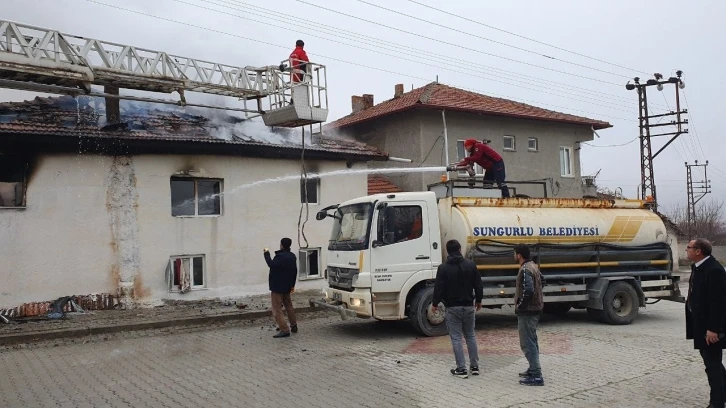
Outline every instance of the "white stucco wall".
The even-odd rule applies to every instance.
[[[27,209],[0,209],[0,308],[13,307],[25,302],[50,300],[62,296],[107,292],[116,293],[118,280],[127,280],[144,301],[163,299],[191,299],[235,296],[267,292],[267,268],[262,255],[262,248],[278,249],[280,237],[292,237],[294,252],[298,250],[297,229],[300,200],[299,180],[269,184],[233,191],[236,187],[258,180],[301,173],[299,161],[212,156],[143,155],[133,157],[130,163],[118,158],[92,156],[54,155],[40,158],[32,171],[27,192]],[[170,178],[173,173],[195,169],[201,176],[223,179],[222,216],[180,219],[171,215]],[[322,207],[366,194],[367,184],[366,174],[322,178],[319,205],[310,205],[310,218],[304,229],[311,247],[321,247],[324,265],[331,220],[315,221],[315,213]],[[170,255],[204,254],[206,258],[206,289],[183,294],[168,293],[165,272]],[[345,169],[345,162],[308,162],[308,171],[322,172]],[[325,281],[318,279],[298,283],[298,289],[322,288]],[[364,168],[366,164],[358,164],[352,168]]]

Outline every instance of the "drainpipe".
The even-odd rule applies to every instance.
[[[388,161],[400,162],[407,163],[411,163],[412,161],[411,159],[401,158],[389,156],[388,159]]]
[[[444,130],[444,144],[445,164],[443,165],[447,166],[450,164],[449,159],[448,135],[445,115],[445,111],[443,109],[442,111],[442,115]],[[448,174],[444,173],[447,178],[448,181]]]

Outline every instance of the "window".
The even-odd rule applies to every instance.
[[[27,160],[10,155],[4,155],[0,154],[0,207],[25,207],[26,175],[28,167]]]
[[[188,293],[191,290],[201,289],[205,287],[205,268],[204,255],[185,255],[181,256],[175,256],[171,257],[167,269],[167,280],[170,292]]]
[[[418,239],[423,235],[423,227],[422,208],[419,206],[392,206],[387,207],[384,214],[379,220],[383,233],[384,244],[391,244]]]
[[[457,140],[457,154],[458,162],[469,156],[469,152],[465,150],[464,145],[464,140]],[[484,174],[484,169],[476,163],[474,166],[475,174],[480,175]],[[458,174],[461,177],[467,177],[468,175],[466,171],[459,171]]]
[[[507,150],[512,151],[516,150],[515,140],[515,136],[503,136],[503,144],[504,150]]]
[[[528,138],[528,150],[531,151],[538,151],[538,139],[536,138]]]
[[[299,264],[298,271],[300,278],[322,278],[321,272],[322,266],[322,261],[320,255],[320,248],[308,248],[299,250],[298,262]]]
[[[308,178],[306,183],[304,179],[300,181],[300,195],[301,203],[305,203],[306,199],[305,194],[307,194],[307,202],[310,204],[319,204],[319,196],[320,178]]]
[[[570,177],[574,176],[572,166],[573,159],[572,158],[572,147],[560,147],[560,160],[561,176],[566,177]]]
[[[221,180],[184,178],[171,177],[171,194],[172,216],[206,216],[221,215]]]

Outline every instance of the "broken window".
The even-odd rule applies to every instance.
[[[221,180],[209,179],[200,179],[176,177],[171,177],[171,196],[172,216],[204,216],[221,215],[221,192],[222,184]]]
[[[304,179],[300,181],[301,197],[301,203],[305,203],[307,198],[307,203],[312,204],[319,204],[319,196],[320,178],[308,178],[306,183]]]
[[[322,260],[320,256],[321,252],[320,248],[307,248],[299,250],[298,263],[299,261],[299,276],[302,278],[317,278],[321,277]]]
[[[167,281],[170,292],[188,293],[191,290],[204,288],[206,283],[204,255],[186,255],[182,256],[172,256],[167,267]]]
[[[28,160],[11,155],[6,155],[0,154],[0,207],[25,207],[26,176],[28,168]]]

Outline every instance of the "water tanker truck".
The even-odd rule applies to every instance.
[[[370,195],[325,208],[316,215],[317,220],[332,218],[332,233],[329,241],[325,276],[328,281],[321,298],[310,299],[311,306],[324,308],[340,313],[342,318],[354,317],[384,320],[409,320],[417,332],[428,337],[447,334],[442,307],[435,314],[431,308],[434,282],[438,265],[446,258],[445,243],[452,238],[462,243],[462,254],[476,263],[484,285],[483,308],[498,308],[512,304],[518,267],[513,258],[513,245],[527,243],[543,274],[545,313],[564,314],[573,308],[585,309],[592,318],[605,323],[619,325],[631,323],[647,303],[660,299],[683,302],[679,287],[679,276],[672,274],[674,267],[673,240],[659,215],[647,208],[647,202],[635,200],[570,199],[562,198],[497,197],[498,190],[477,188],[452,180],[429,186],[429,191]]]

